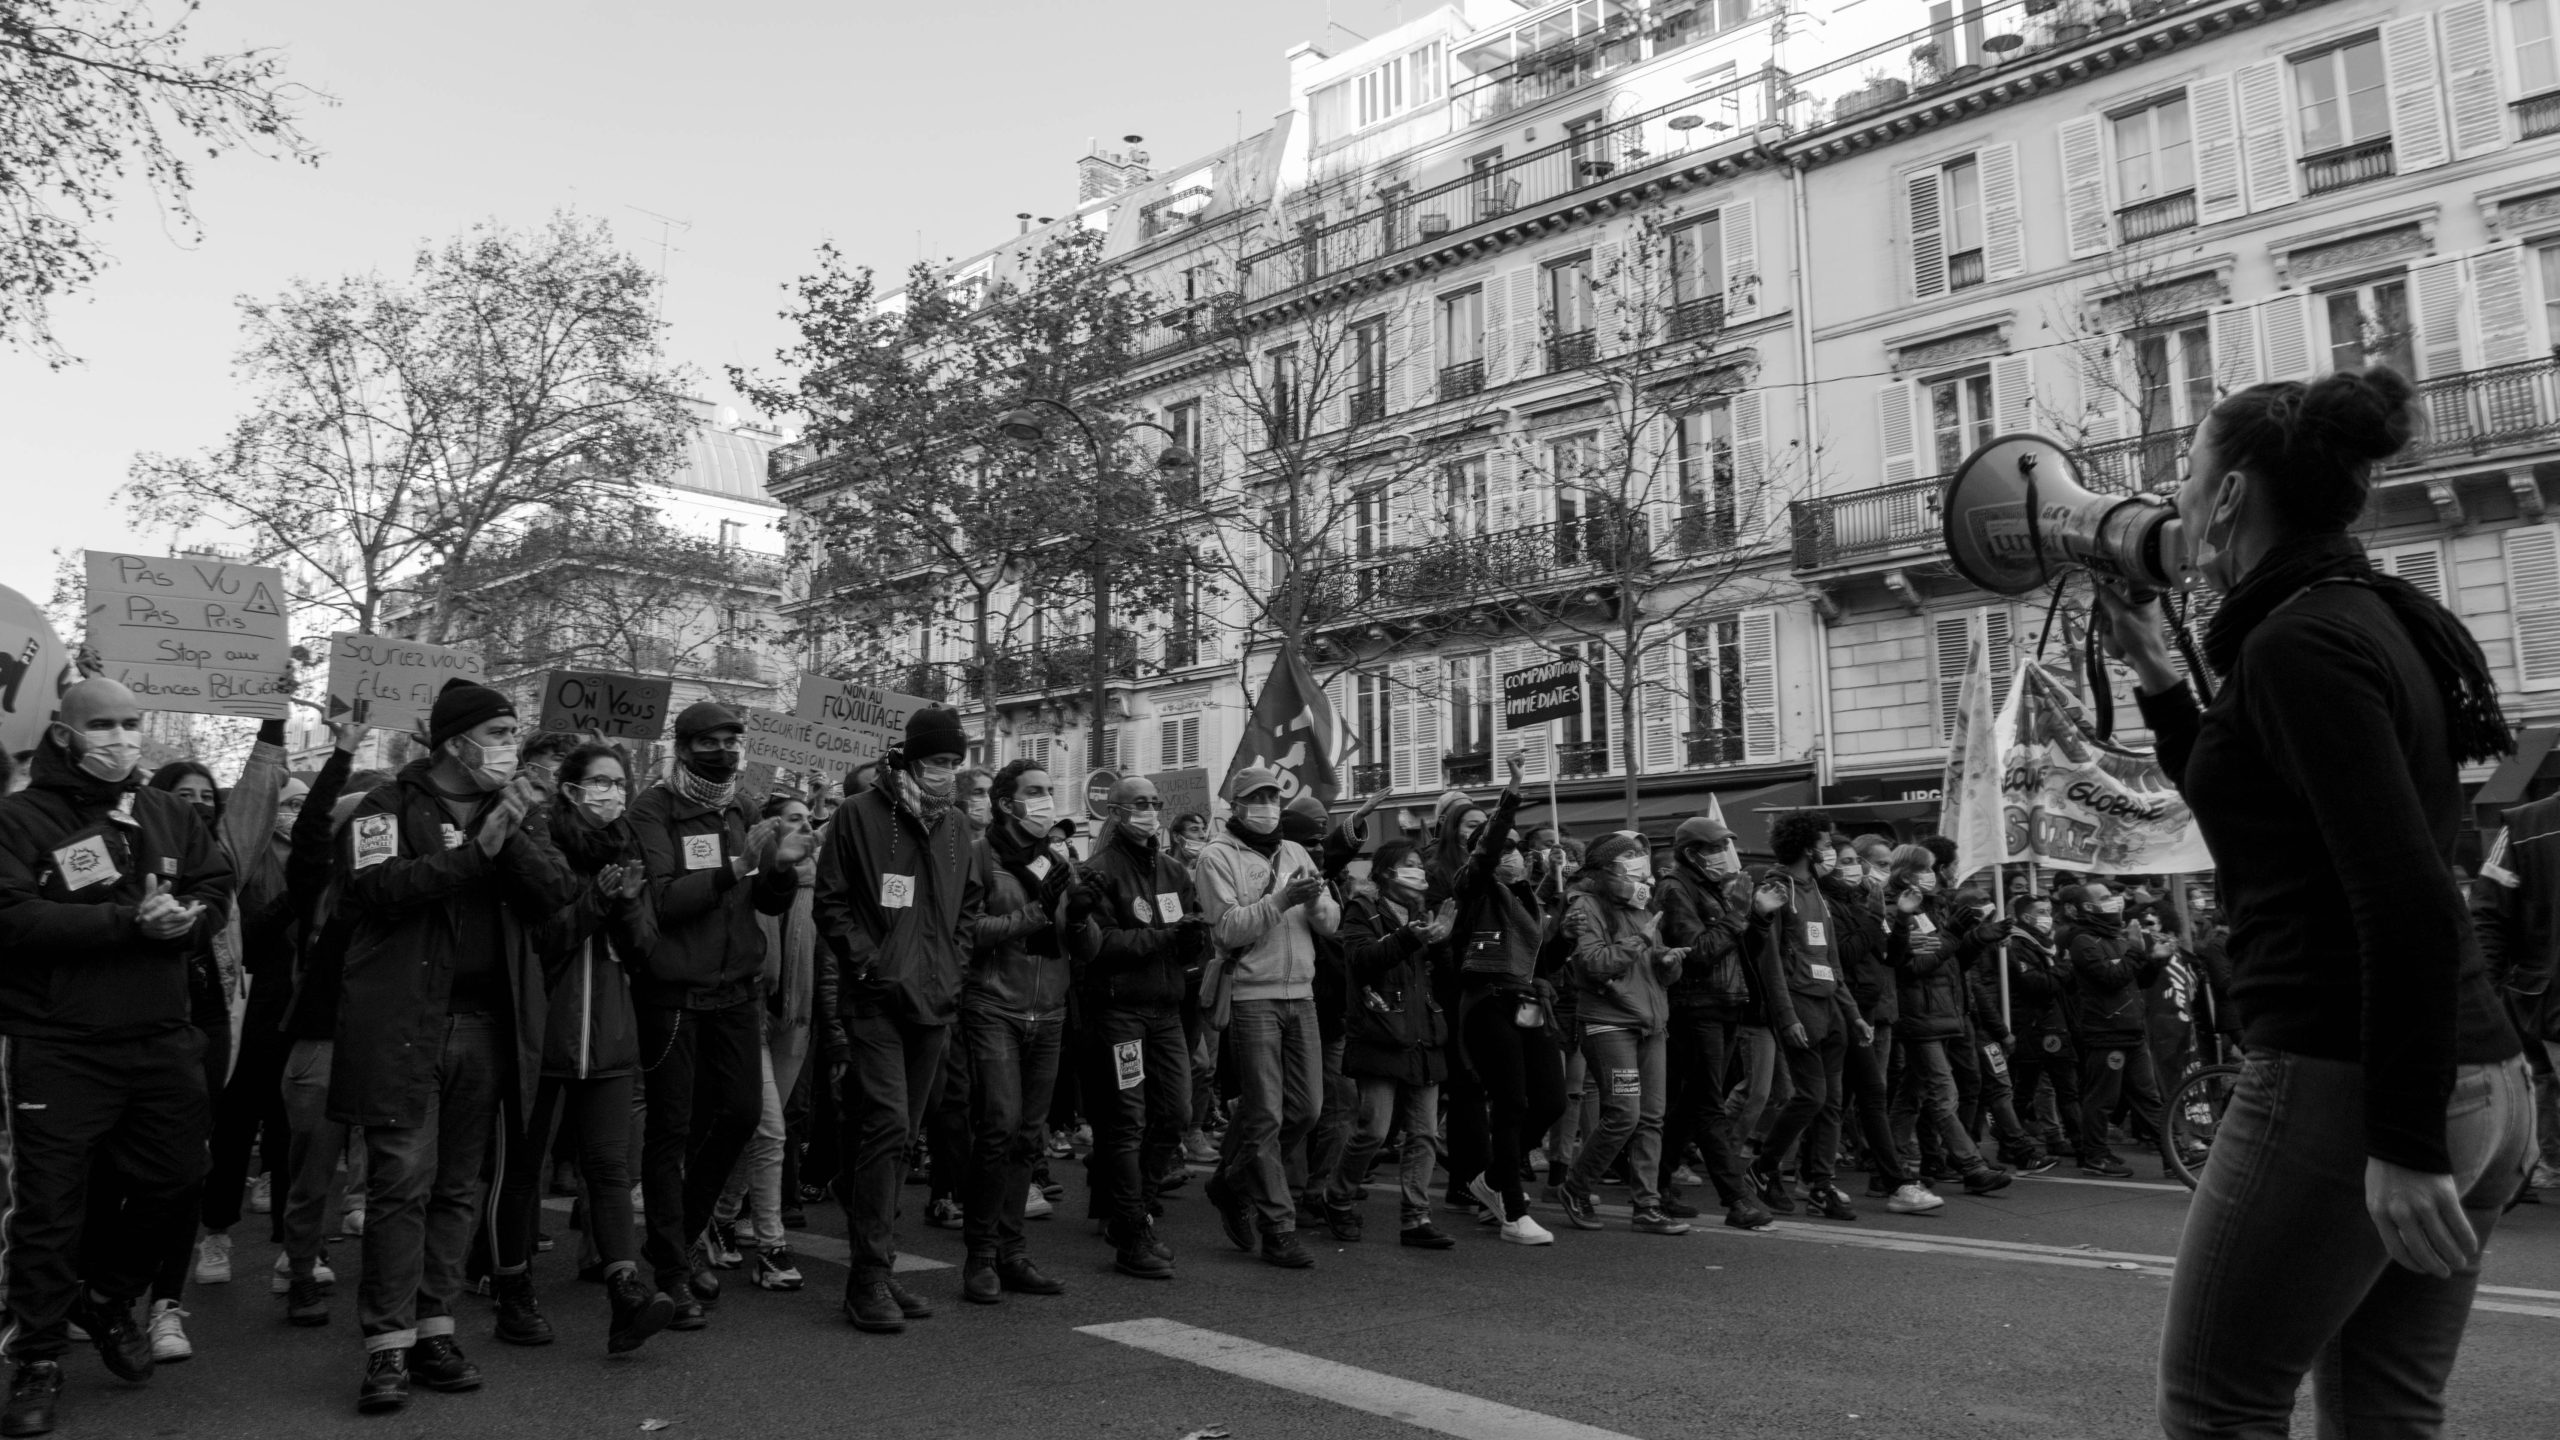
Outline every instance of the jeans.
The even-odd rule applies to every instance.
[[[1328,1205],[1345,1208],[1353,1204],[1361,1183],[1391,1128],[1401,1125],[1403,1133],[1399,1165],[1400,1229],[1414,1229],[1430,1220],[1429,1189],[1441,1149],[1437,1128],[1439,1086],[1432,1084],[1409,1084],[1390,1079],[1359,1077],[1351,1081],[1358,1093],[1355,1127],[1325,1193]]]
[[[1745,1025],[1738,1028],[1736,1042],[1739,1053],[1736,1078],[1726,1098],[1727,1111],[1734,1118],[1736,1133],[1747,1139],[1761,1132],[1762,1112],[1769,1106],[1778,1069],[1776,1061],[1779,1043],[1774,1033],[1764,1026]]]
[[[1109,1088],[1092,1090],[1087,1099],[1096,1140],[1088,1162],[1094,1214],[1128,1227],[1147,1223],[1159,1181],[1175,1163],[1182,1135],[1193,1114],[1194,1083],[1190,1067],[1192,1051],[1178,1013],[1169,1006],[1114,1006],[1087,1013],[1089,1031],[1111,1077]]]
[[[367,1351],[411,1347],[420,1336],[453,1334],[453,1305],[465,1286],[466,1261],[482,1215],[483,1165],[498,1116],[499,1092],[507,1067],[499,1057],[500,1025],[487,1014],[454,1014],[446,1017],[434,1072],[436,1089],[420,1125],[365,1127],[369,1171],[357,1315]]]
[[[2300,1381],[2310,1373],[2322,1437],[2430,1437],[2442,1430],[2444,1383],[2454,1364],[2479,1278],[2476,1266],[2441,1280],[2391,1263],[2366,1209],[2362,1066],[2263,1050],[2247,1059],[2188,1215],[2172,1283],[2161,1360],[2160,1416],[2170,1439],[2285,1436]],[[2446,1113],[2447,1147],[2466,1216],[2484,1247],[2503,1209],[2525,1181],[2534,1127],[2526,1066],[2516,1060],[2461,1067]]]
[[[972,1158],[967,1184],[962,1191],[965,1244],[972,1257],[1011,1259],[1025,1254],[1025,1209],[1034,1164],[1041,1154],[1043,1129],[1060,1064],[1066,1017],[1061,1012],[1035,1018],[970,1008],[958,1020],[973,1082],[970,1107]]]
[[[1487,991],[1467,994],[1461,1004],[1460,1030],[1465,1060],[1482,1087],[1487,1114],[1485,1152],[1480,1168],[1471,1168],[1468,1158],[1453,1148],[1452,1188],[1480,1175],[1505,1198],[1508,1220],[1527,1214],[1527,1202],[1520,1178],[1523,1158],[1530,1146],[1554,1124],[1565,1108],[1563,1067],[1558,1053],[1544,1026],[1522,1027],[1514,1019],[1521,1000],[1513,994]]]
[[[2079,1144],[2083,1162],[2113,1158],[2108,1143],[2109,1117],[2121,1098],[2130,1100],[2133,1122],[2131,1129],[2136,1136],[2157,1136],[2161,1122],[2161,1097],[2153,1077],[2148,1049],[2140,1044],[2092,1047],[2083,1053],[2081,1074],[2082,1098]]]
[[[933,1100],[951,1029],[877,1011],[858,1011],[844,1019],[851,1055],[842,1093],[844,1177],[838,1184],[847,1218],[853,1285],[888,1281],[895,1265],[894,1223],[905,1170],[905,1152]]]
[[[1925,1121],[1927,1133],[1921,1139],[1934,1139],[1936,1151],[1960,1174],[1971,1174],[1985,1165],[1957,1118],[1958,1093],[1944,1040],[1903,1040],[1906,1062],[1893,1110],[1897,1144],[1907,1150],[1909,1140]]]
[[[972,1092],[969,1049],[955,1019],[952,1042],[945,1048],[936,1096],[923,1121],[930,1184],[928,1200],[948,1200],[957,1205],[966,1191],[972,1162],[971,1104]]]
[[[1241,1082],[1241,1104],[1225,1139],[1218,1177],[1251,1200],[1265,1234],[1289,1233],[1295,1229],[1294,1193],[1304,1188],[1303,1145],[1318,1119],[1323,1079],[1322,1049],[1313,999],[1234,1000],[1225,1039]]]
[[[1316,1124],[1309,1137],[1305,1169],[1315,1190],[1322,1191],[1328,1179],[1339,1169],[1353,1133],[1361,1103],[1359,1083],[1344,1074],[1342,1068],[1346,1040],[1338,1036],[1322,1045],[1323,1061],[1321,1107]]]
[[[1744,1164],[1738,1132],[1724,1105],[1725,1078],[1731,1061],[1739,1056],[1734,1044],[1735,1024],[1713,1011],[1674,1011],[1666,1037],[1668,1105],[1666,1110],[1657,1187],[1668,1194],[1672,1175],[1688,1145],[1695,1141],[1704,1157],[1706,1173],[1722,1205],[1730,1206],[1747,1194],[1742,1169]]]
[[[323,1252],[336,1169],[347,1142],[347,1125],[327,1119],[326,1106],[334,1047],[332,1040],[294,1040],[281,1077],[281,1097],[287,1118],[289,1186],[277,1208],[282,1217],[285,1250],[297,1273],[308,1273]]]
[[[546,1075],[540,1079],[531,1114],[519,1116],[512,1092],[506,1098],[507,1136],[495,1226],[494,1262],[497,1273],[521,1273],[531,1260],[540,1219],[540,1196],[545,1176],[541,1142],[565,1110],[567,1131],[574,1135],[586,1203],[586,1236],[599,1262],[611,1266],[635,1262],[638,1256],[630,1177],[630,1110],[637,1077],[626,1073],[580,1079]]]
[[[788,1235],[782,1220],[787,1147],[786,1102],[803,1068],[809,1030],[801,1026],[794,1035],[769,1035],[762,1052],[762,1098],[758,1125],[732,1171],[714,1211],[715,1221],[732,1222],[743,1209],[749,1214],[753,1242],[762,1249],[787,1249]]]
[[[2006,1047],[2000,1043],[1980,1040],[1977,1036],[1966,1041],[1969,1053],[1979,1057],[1979,1087],[1969,1102],[1960,1095],[1959,1122],[1969,1135],[1978,1135],[1986,1116],[2005,1162],[2014,1165],[2030,1164],[2042,1157],[2042,1147],[2028,1134],[2014,1104],[2014,1093]]]
[[[684,1272],[688,1249],[710,1224],[721,1190],[761,1117],[761,1001],[752,998],[716,1011],[636,1004],[646,1107],[642,1171],[646,1224],[642,1251],[662,1289]]]
[[[1897,1050],[1907,1051],[1907,1046],[1900,1045],[1890,1025],[1877,1025],[1870,1043],[1861,1045],[1852,1040],[1846,1044],[1844,1072],[1850,1105],[1855,1111],[1858,1133],[1872,1182],[1894,1189],[1914,1179],[1903,1163],[1890,1110],[1889,1078]]]
[[[1839,1137],[1840,1098],[1849,1037],[1838,1024],[1801,1048],[1785,1047],[1783,1059],[1794,1092],[1776,1118],[1756,1163],[1763,1174],[1778,1175],[1789,1147],[1802,1143],[1797,1170],[1808,1187],[1828,1187],[1834,1178]]]
[[[1659,1031],[1647,1033],[1625,1027],[1588,1030],[1583,1038],[1589,1082],[1599,1096],[1599,1119],[1576,1153],[1570,1179],[1585,1195],[1593,1192],[1624,1150],[1630,1162],[1632,1208],[1641,1213],[1660,1205],[1658,1182],[1662,1166],[1662,1123],[1667,1101],[1667,1036]]]
[[[2551,1063],[2547,1071],[2537,1073],[2534,1079],[2541,1164],[2560,1170],[2560,1041],[2543,1041],[2545,1052]]]
[[[1598,1097],[1590,1078],[1587,1059],[1577,1037],[1559,1054],[1563,1102],[1553,1123],[1544,1132],[1550,1184],[1560,1184],[1585,1136],[1596,1126],[1598,1118]],[[1567,1033],[1572,1035],[1574,1027],[1568,1022]]]

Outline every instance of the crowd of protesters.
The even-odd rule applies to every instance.
[[[1290,1270],[1317,1264],[1301,1234],[1356,1243],[1391,1198],[1397,1244],[1448,1252],[1473,1239],[1549,1247],[1559,1228],[1681,1235],[1712,1206],[1741,1230],[1797,1214],[1848,1223],[1866,1200],[1912,1215],[2058,1167],[2124,1180],[2160,1145],[2162,1094],[2239,1032],[2220,930],[2155,877],[2021,876],[1999,895],[1953,874],[1953,845],[1844,831],[1813,812],[1775,816],[1756,865],[1716,819],[1686,819],[1662,849],[1631,830],[1575,838],[1524,819],[1518,768],[1491,806],[1452,790],[1415,833],[1384,834],[1371,805],[1339,821],[1277,771],[1247,765],[1227,783],[1228,819],[1172,813],[1148,779],[1119,779],[1097,832],[1082,834],[1037,761],[973,770],[957,712],[928,708],[838,795],[750,797],[741,716],[712,701],[684,709],[654,777],[620,747],[528,730],[499,691],[457,681],[438,696],[419,753],[395,773],[354,769],[363,732],[347,724],[315,773],[287,773],[281,721],[268,724],[227,790],[200,764],[141,767],[141,703],[96,676],[74,684],[0,814],[0,1025],[10,1129],[5,1293],[12,1388],[0,1435],[49,1432],[73,1339],[132,1383],[191,1353],[184,1288],[234,1282],[232,1230],[259,1214],[280,1251],[268,1280],[289,1325],[332,1323],[331,1241],[359,1247],[360,1411],[483,1383],[457,1333],[467,1294],[489,1296],[500,1343],[551,1344],[538,1258],[552,1247],[545,1196],[568,1197],[578,1279],[601,1287],[611,1353],[710,1324],[728,1288],[801,1289],[791,1236],[822,1199],[842,1204],[850,1253],[841,1313],[859,1331],[893,1333],[934,1313],[896,1268],[902,1223],[957,1229],[966,1248],[958,1298],[982,1305],[1065,1290],[1032,1256],[1030,1222],[1072,1207],[1059,1174],[1080,1155],[1090,1219],[1121,1276],[1169,1281],[1180,1260],[1155,1223],[1195,1178],[1232,1246]],[[2560,1013],[2518,1019],[2549,1041]]]

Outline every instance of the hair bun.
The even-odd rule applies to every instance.
[[[2420,418],[2414,406],[2416,386],[2394,368],[2375,366],[2359,372],[2338,372],[2320,378],[2305,389],[2299,411],[2308,437],[2349,462],[2378,462],[2401,451],[2417,433]]]

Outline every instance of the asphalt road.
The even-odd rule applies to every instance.
[[[1996,1199],[1955,1198],[1935,1217],[1888,1217],[1878,1205],[1854,1226],[1802,1221],[1756,1236],[1707,1227],[1681,1238],[1634,1235],[1620,1219],[1542,1250],[1503,1246],[1469,1226],[1451,1253],[1408,1251],[1392,1243],[1392,1201],[1371,1200],[1369,1242],[1321,1246],[1315,1271],[1281,1272],[1226,1247],[1195,1184],[1173,1200],[1164,1230],[1181,1255],[1172,1283],[1119,1278],[1081,1214],[1081,1167],[1064,1166],[1071,1201],[1031,1229],[1035,1255],[1071,1286],[1067,1296],[978,1307],[959,1302],[956,1268],[922,1268],[905,1277],[940,1309],[897,1338],[856,1334],[838,1318],[842,1217],[814,1213],[802,1261],[811,1286],[795,1296],[731,1287],[707,1331],[662,1335],[626,1359],[605,1356],[603,1293],[571,1278],[573,1237],[536,1267],[560,1343],[531,1351],[496,1344],[486,1301],[468,1301],[460,1336],[489,1382],[474,1395],[420,1394],[403,1416],[360,1420],[351,1407],[361,1364],[353,1322],[354,1244],[340,1245],[338,1311],[326,1329],[289,1329],[265,1281],[273,1253],[255,1217],[240,1229],[236,1282],[189,1295],[197,1357],[137,1389],[113,1381],[85,1349],[71,1356],[61,1436],[636,1437],[654,1420],[667,1440],[823,1436],[1177,1439],[1220,1426],[1238,1440],[1408,1440],[1435,1432],[1389,1416],[1427,1413],[1449,1433],[1506,1440],[1715,1437],[2152,1437],[2152,1354],[2186,1195],[2157,1185],[2025,1179]],[[2560,1203],[2518,1208],[2498,1232],[2452,1394],[2455,1436],[2560,1436]],[[915,1261],[957,1264],[958,1236],[915,1224],[905,1240]]]

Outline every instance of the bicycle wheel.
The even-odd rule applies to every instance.
[[[2171,1093],[2164,1105],[2159,1148],[2165,1170],[2191,1189],[2196,1186],[2215,1137],[2236,1088],[2240,1071],[2236,1064],[2214,1064],[2192,1071]]]

